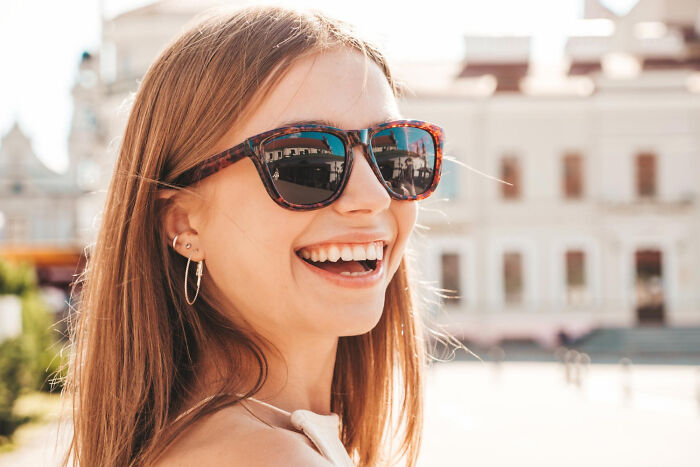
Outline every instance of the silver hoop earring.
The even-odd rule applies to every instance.
[[[200,288],[201,278],[203,274],[203,264],[204,260],[202,260],[198,263],[196,271],[197,283],[197,287],[195,296],[190,303],[188,295],[188,273],[191,260],[191,255],[187,262],[186,267],[184,287],[185,295],[186,300],[189,305],[193,305],[197,298]]]
[[[179,234],[176,234],[174,237],[172,244],[173,249],[175,249],[176,245],[177,239],[179,236]]]

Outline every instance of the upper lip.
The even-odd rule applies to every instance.
[[[381,241],[386,245],[390,243],[390,235],[384,232],[365,232],[358,231],[354,232],[349,232],[297,247],[293,250],[298,251],[306,247],[320,245],[338,243],[342,243],[351,244],[356,243],[361,244]]]

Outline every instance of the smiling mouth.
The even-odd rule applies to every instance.
[[[362,244],[336,244],[302,248],[296,252],[299,257],[310,265],[328,272],[345,276],[360,276],[367,275],[377,269],[378,263],[382,261],[384,253],[384,242],[371,242]]]

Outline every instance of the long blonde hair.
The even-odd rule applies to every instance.
[[[258,340],[235,327],[204,295],[191,307],[183,299],[184,258],[167,247],[170,242],[161,226],[163,215],[170,205],[157,197],[159,188],[168,186],[177,176],[208,156],[208,152],[299,57],[338,47],[355,48],[381,67],[396,96],[400,91],[380,50],[359,36],[347,24],[320,14],[276,7],[250,7],[233,12],[209,14],[201,18],[169,44],[151,66],[140,84],[129,116],[95,244],[80,282],[82,289],[76,303],[77,312],[72,327],[72,360],[65,390],[72,397],[74,435],[63,465],[104,466],[144,465],[154,460],[191,422],[258,391],[267,376],[267,362]],[[424,352],[405,257],[387,289],[383,313],[377,326],[366,334],[339,339],[332,386],[331,409],[341,416],[341,440],[358,465],[368,466],[387,461],[384,445],[399,445],[393,455],[405,457],[408,465],[416,464],[422,423],[422,371]],[[213,398],[173,424],[193,389],[197,359],[213,348],[229,356],[222,371],[228,378],[228,387],[216,388]],[[251,374],[255,383],[245,386]]]

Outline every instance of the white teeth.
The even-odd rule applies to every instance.
[[[379,260],[383,259],[383,242],[374,242],[363,244],[344,244],[318,245],[314,247],[307,247],[302,249],[298,252],[301,257],[316,262],[323,262],[327,261],[336,262],[342,258],[343,261],[352,261]]]
[[[375,249],[373,244],[370,244],[366,249],[366,259],[369,260],[377,260],[376,256]]]
[[[342,250],[341,251],[341,258],[345,261],[349,261],[353,260],[353,253],[352,249],[348,246],[343,246]]]
[[[370,270],[366,270],[368,271],[358,272],[354,272],[344,271],[340,273],[340,275],[349,276],[362,276],[370,273],[374,271]]]
[[[358,261],[367,259],[366,256],[365,247],[364,249],[362,245],[357,245],[353,247],[352,252],[352,259]]]
[[[340,251],[337,246],[334,245],[328,248],[328,259],[332,262],[337,262],[340,258]]]

